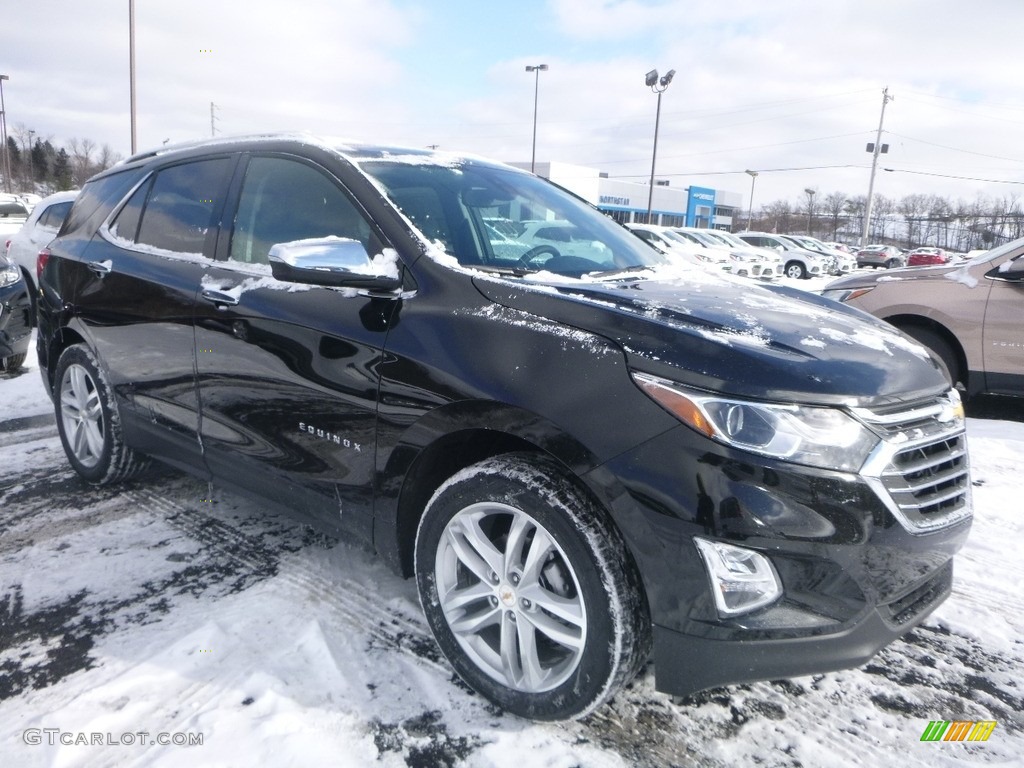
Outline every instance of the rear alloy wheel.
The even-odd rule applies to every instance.
[[[786,264],[784,273],[788,278],[795,279],[805,279],[807,276],[807,271],[803,264],[797,261],[791,261]]]
[[[638,672],[650,650],[650,627],[639,578],[618,532],[600,509],[552,466],[526,454],[508,454],[469,467],[448,481],[429,503],[416,536],[416,574],[421,603],[436,640],[456,671],[469,685],[503,709],[526,718],[552,720],[583,716],[599,706]]]
[[[124,444],[121,434],[119,415],[105,377],[91,352],[81,344],[66,349],[59,358],[55,374],[55,403],[58,431],[66,454],[72,466],[79,475],[92,484],[102,485],[124,479],[140,472],[149,464],[148,458],[140,456]]]

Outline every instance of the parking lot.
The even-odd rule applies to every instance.
[[[1024,408],[995,399],[972,406],[969,432],[974,474],[976,517],[969,545],[959,558],[954,595],[929,620],[861,669],[783,681],[716,689],[679,701],[655,692],[650,668],[608,706],[582,721],[561,725],[534,724],[498,712],[457,680],[436,649],[421,616],[413,583],[401,581],[368,553],[314,533],[252,503],[172,472],[158,473],[115,489],[86,488],[66,465],[38,372],[32,365],[18,376],[0,379],[0,729],[5,765],[320,764],[331,761],[354,765],[584,765],[589,766],[889,764],[897,753],[907,765],[1015,762],[1024,748],[1021,677],[1024,666],[1020,549],[1024,526],[1019,514],[1019,468],[1024,462]],[[997,726],[985,743],[921,743],[920,735],[931,720],[996,720]],[[202,744],[156,744],[155,734],[201,735]],[[103,744],[87,743],[93,734],[107,734]]]

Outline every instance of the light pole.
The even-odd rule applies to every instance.
[[[29,130],[28,133],[29,138],[27,155],[29,167],[29,178],[30,192],[35,192],[34,166],[32,152],[34,142],[35,130]]]
[[[653,194],[655,182],[655,173],[657,146],[660,118],[660,112],[661,96],[671,82],[675,73],[674,69],[670,70],[659,79],[658,72],[655,68],[646,74],[645,83],[658,96],[653,150],[652,155],[652,165],[646,223],[652,223]]]
[[[526,65],[525,72],[535,72],[535,94],[533,124],[533,132],[531,162],[531,173],[535,172],[536,141],[537,127],[537,114],[539,86],[539,72],[545,71],[549,68],[547,64],[541,64],[537,65]]]
[[[6,121],[6,113],[3,98],[3,81],[9,80],[9,76],[5,74],[0,74],[0,127],[2,127],[3,153],[3,168],[5,184],[5,188],[8,193],[12,192],[11,181],[10,179],[11,173]]]
[[[812,230],[813,200],[816,190],[809,188],[805,188],[804,192],[808,195],[808,236],[813,236]]]
[[[752,216],[754,196],[754,190],[756,179],[759,172],[747,169],[745,173],[751,176],[751,187],[747,229],[752,231]]]
[[[137,150],[136,91],[135,52],[135,7],[134,0],[129,0],[129,58],[130,80],[130,138],[131,152],[134,156]]]

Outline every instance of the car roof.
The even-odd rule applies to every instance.
[[[442,165],[452,165],[470,163],[503,168],[525,174],[530,172],[470,153],[456,153],[418,147],[373,143],[307,133],[285,132],[269,132],[244,135],[220,137],[166,145],[136,153],[99,175],[105,175],[129,165],[146,162],[158,158],[203,154],[207,151],[238,149],[257,149],[262,145],[291,144],[297,146],[305,145],[340,154],[355,163],[371,160],[391,160],[413,164],[427,162]]]

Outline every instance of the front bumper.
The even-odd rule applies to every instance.
[[[927,531],[912,531],[898,521],[875,487],[860,476],[791,464],[731,451],[680,425],[604,466],[623,488],[608,501],[614,518],[626,537],[645,584],[654,632],[654,664],[657,689],[675,695],[686,695],[708,687],[816,673],[857,666],[924,619],[950,592],[953,556],[965,542],[970,526],[970,516]],[[774,604],[740,617],[722,618],[716,612],[709,579],[692,539],[698,535],[748,548],[769,557],[783,587],[783,597]]]
[[[899,599],[865,612],[861,619],[840,630],[825,634],[778,638],[752,636],[726,640],[697,637],[655,625],[653,629],[656,689],[677,696],[686,696],[706,688],[813,674],[857,667],[866,663],[880,650],[920,623],[950,594],[952,586],[952,561]],[[685,658],[685,664],[676,663]]]

